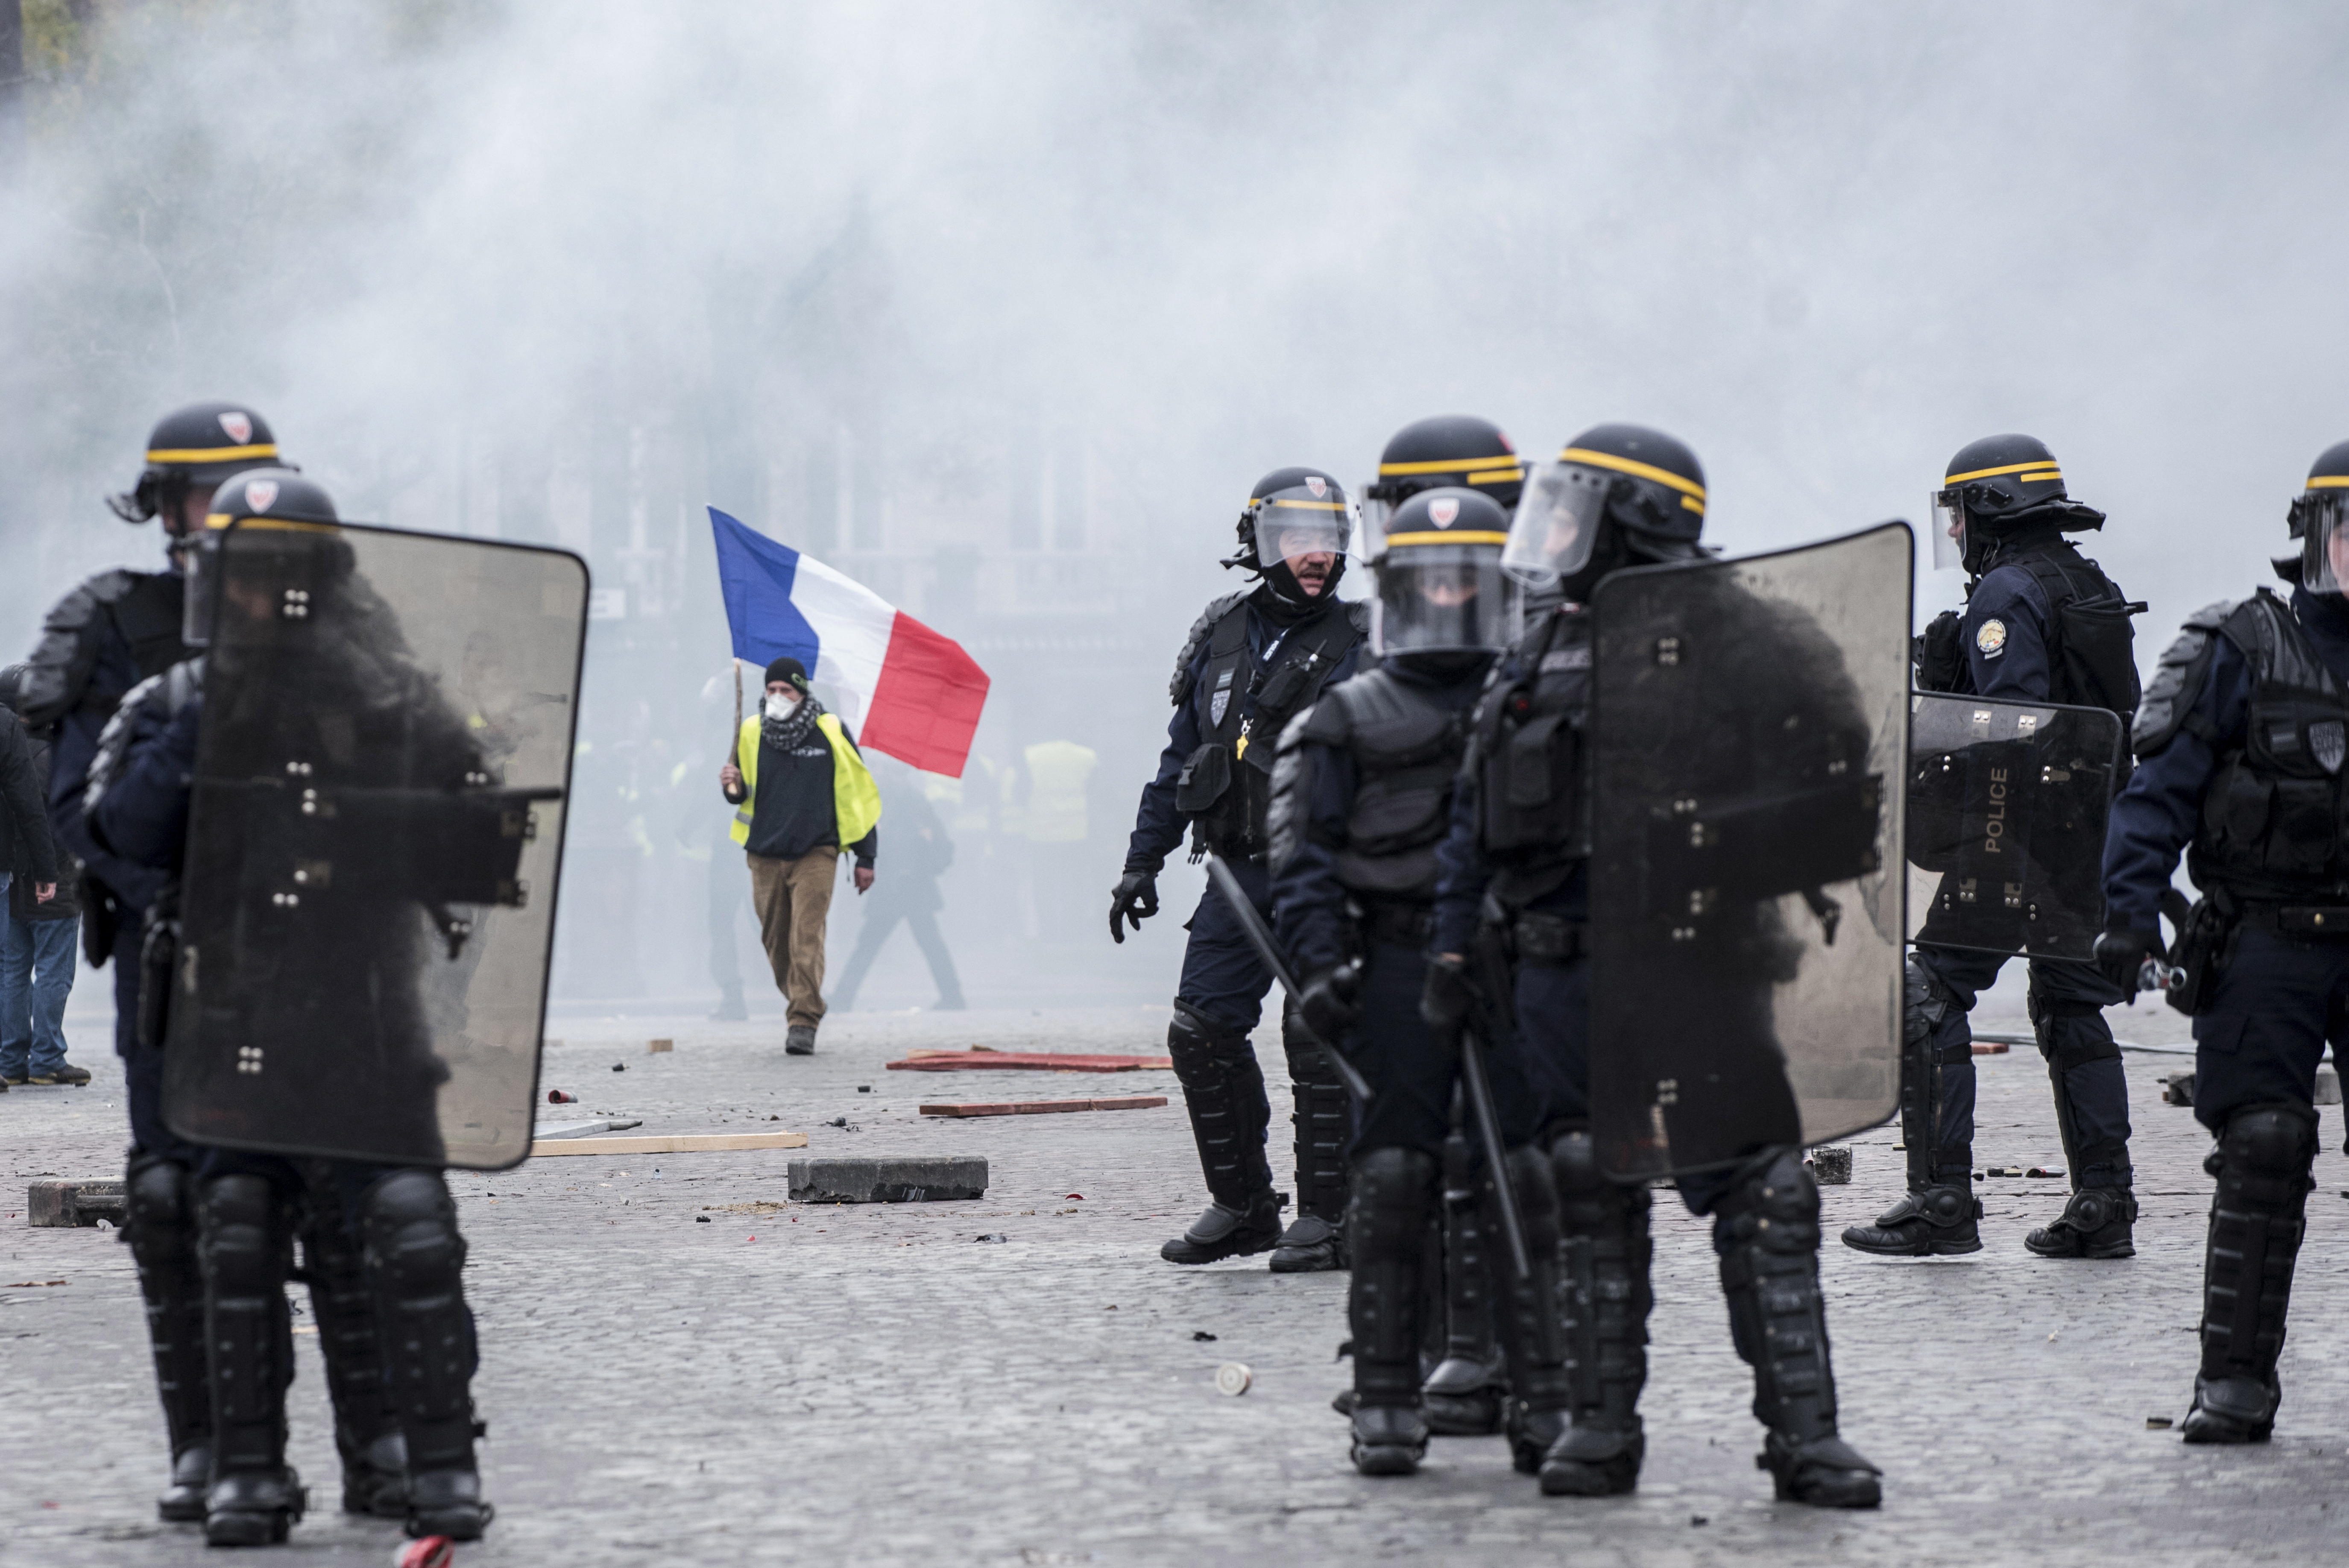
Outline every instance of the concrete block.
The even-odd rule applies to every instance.
[[[119,1180],[40,1179],[29,1183],[26,1220],[31,1226],[57,1228],[95,1227],[102,1218],[119,1229],[126,1220],[124,1184]]]
[[[1853,1151],[1851,1146],[1819,1146],[1808,1151],[1806,1160],[1812,1168],[1815,1179],[1820,1185],[1849,1184],[1852,1177]]]
[[[794,1201],[849,1203],[968,1199],[983,1196],[988,1181],[988,1160],[975,1156],[926,1157],[902,1156],[872,1158],[823,1157],[794,1159],[788,1163],[789,1195]]]

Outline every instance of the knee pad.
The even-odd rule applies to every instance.
[[[1179,1077],[1203,1071],[1229,1057],[1235,1039],[1231,1031],[1219,1027],[1178,1000],[1174,1005],[1168,1033],[1169,1054]]]
[[[1764,1152],[1740,1169],[1734,1187],[1723,1199],[1713,1228],[1715,1251],[1724,1257],[1749,1244],[1769,1254],[1815,1253],[1819,1239],[1820,1198],[1815,1180],[1802,1164],[1798,1150],[1785,1147]]]
[[[201,1218],[200,1250],[209,1293],[215,1296],[247,1296],[279,1290],[290,1271],[291,1232],[289,1207],[268,1179],[249,1173],[215,1177],[200,1184],[197,1205]]]
[[[126,1239],[135,1260],[142,1268],[161,1268],[191,1255],[198,1233],[191,1173],[176,1161],[148,1157],[134,1160],[125,1175]]]
[[[1433,1158],[1416,1148],[1385,1147],[1367,1151],[1354,1163],[1350,1231],[1354,1247],[1367,1254],[1420,1248],[1436,1189],[1437,1163]]]
[[[407,1303],[457,1291],[467,1248],[457,1225],[455,1208],[442,1176],[435,1170],[409,1168],[392,1171],[370,1185],[362,1199],[361,1224],[368,1263],[378,1280]]]
[[[2259,1105],[2238,1109],[2229,1118],[2216,1147],[2205,1162],[2206,1171],[2215,1176],[2230,1170],[2246,1177],[2275,1179],[2297,1178],[2305,1180],[2316,1152],[2318,1138],[2317,1118],[2313,1110],[2289,1103]]]

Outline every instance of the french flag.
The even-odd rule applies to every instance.
[[[761,669],[778,656],[796,657],[815,679],[854,694],[864,710],[857,742],[925,771],[960,777],[990,684],[989,678],[959,645],[895,608],[867,588],[815,559],[764,535],[715,507],[709,508],[734,656]]]

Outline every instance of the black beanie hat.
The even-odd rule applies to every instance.
[[[765,681],[771,684],[779,680],[786,680],[804,694],[809,690],[809,680],[804,667],[801,661],[790,656],[781,656],[771,661],[765,669]]]

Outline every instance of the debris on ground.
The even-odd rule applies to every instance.
[[[973,1117],[1076,1112],[1128,1110],[1163,1107],[1169,1102],[1164,1096],[1137,1096],[1061,1100],[1009,1102],[924,1103],[917,1107],[921,1116],[946,1117]]]
[[[1202,1330],[1194,1332],[1192,1337],[1195,1342],[1216,1342],[1219,1336],[1212,1333]]]
[[[1853,1164],[1853,1151],[1850,1146],[1820,1146],[1809,1150],[1805,1163],[1811,1168],[1816,1181],[1822,1185],[1849,1184],[1852,1177]]]
[[[1218,1392],[1226,1396],[1236,1397],[1246,1394],[1252,1385],[1252,1371],[1247,1365],[1235,1362],[1224,1364],[1218,1367],[1215,1375],[1215,1385]]]
[[[973,1238],[976,1242],[999,1243],[1008,1241],[1008,1236],[1003,1233],[982,1233]]]
[[[976,1045],[968,1051],[915,1050],[905,1059],[885,1063],[886,1069],[932,1072],[972,1069],[1039,1070],[1102,1073],[1172,1068],[1172,1056],[999,1051]]]
[[[547,1101],[551,1104],[572,1104],[578,1103],[578,1096],[559,1089],[550,1089],[547,1094]]]

